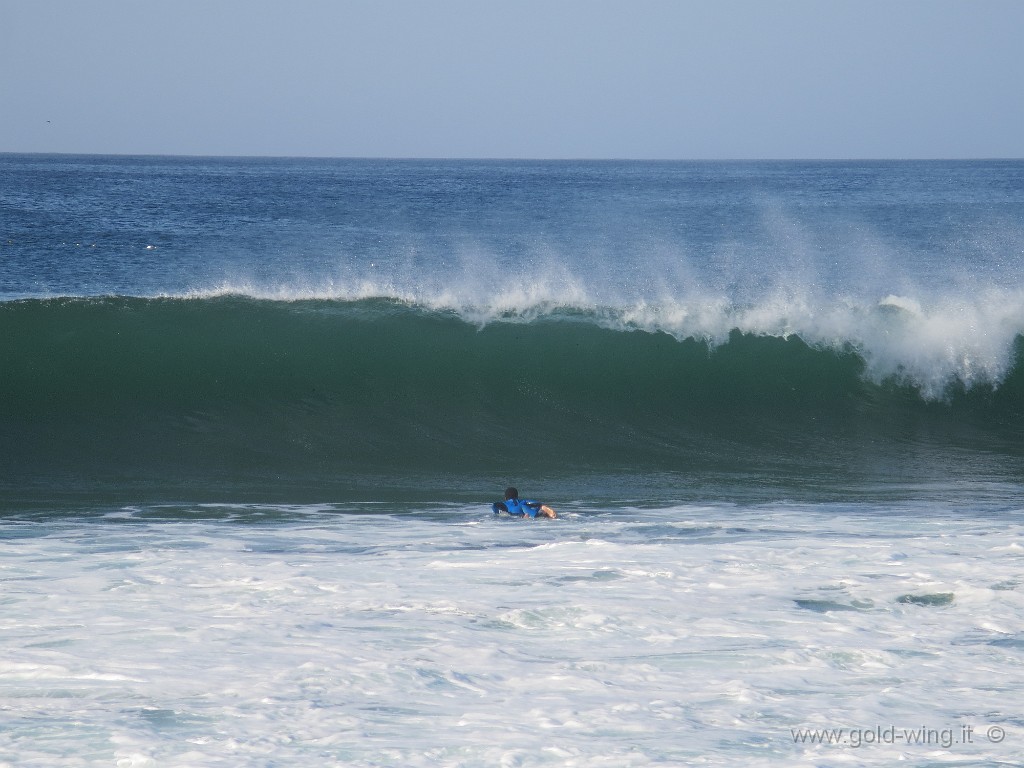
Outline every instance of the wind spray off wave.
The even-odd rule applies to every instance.
[[[613,330],[665,333],[681,341],[690,339],[704,342],[713,349],[727,342],[732,333],[781,338],[797,337],[812,347],[840,352],[853,350],[864,360],[864,378],[877,384],[895,381],[914,388],[927,400],[943,399],[953,387],[997,386],[1010,374],[1016,360],[1016,340],[1024,331],[1024,287],[972,286],[957,294],[918,290],[907,295],[823,291],[792,276],[784,287],[773,286],[756,294],[746,289],[738,298],[695,280],[670,286],[663,282],[656,292],[623,280],[572,274],[565,268],[500,273],[493,261],[464,266],[467,271],[439,278],[377,281],[367,278],[269,287],[224,283],[212,289],[186,293],[191,298],[241,296],[265,300],[354,302],[373,298],[454,315],[482,328],[493,322],[529,323],[540,319],[576,319]]]

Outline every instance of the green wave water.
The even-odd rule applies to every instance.
[[[620,496],[655,484],[663,494],[709,493],[707,483],[756,485],[789,496],[802,487],[898,485],[902,482],[1019,480],[1024,457],[1024,341],[1017,335],[1006,375],[1000,381],[965,383],[951,376],[939,397],[895,371],[888,378],[869,375],[864,351],[853,344],[807,343],[799,334],[771,335],[734,330],[722,344],[609,322],[607,313],[561,308],[532,318],[500,317],[485,323],[468,321],[454,311],[420,307],[385,299],[278,301],[226,296],[202,298],[33,299],[0,303],[0,491],[8,501],[88,494],[109,498],[380,498],[409,493],[432,498],[470,499],[517,480],[541,478],[571,494],[598,476]]]

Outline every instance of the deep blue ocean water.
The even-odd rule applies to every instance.
[[[542,479],[562,496],[730,498],[747,493],[841,497],[947,483],[1018,483],[1022,470],[1024,282],[1024,165],[1018,162],[696,163],[395,161],[74,157],[2,156],[0,310],[4,367],[0,424],[11,437],[0,452],[3,496],[45,498],[50,494],[240,501],[392,498],[411,492],[437,500],[469,500],[490,488]]]
[[[581,765],[872,765],[1012,765],[1024,737],[1019,711],[1024,623],[1021,583],[1024,470],[1024,162],[569,162],[270,159],[0,155],[0,698],[0,765]],[[534,524],[492,517],[489,505],[509,483],[557,508],[559,520]]]

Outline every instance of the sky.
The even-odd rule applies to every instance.
[[[720,159],[839,158],[1024,158],[1024,0],[288,0],[0,0],[0,152],[380,157]]]

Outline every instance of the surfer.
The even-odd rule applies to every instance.
[[[495,514],[505,512],[512,516],[536,518],[541,517],[555,519],[558,514],[550,507],[537,501],[520,499],[518,490],[514,487],[510,487],[505,490],[504,502],[496,502],[492,504],[492,509]]]

